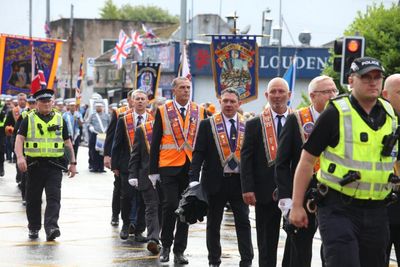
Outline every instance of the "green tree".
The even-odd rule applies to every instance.
[[[107,0],[104,5],[100,10],[100,14],[101,18],[106,19],[118,19],[135,21],[140,22],[147,22],[170,23],[179,23],[179,17],[171,15],[168,11],[153,5],[145,6],[141,5],[135,6],[128,4],[123,5],[119,8],[114,4],[112,0]]]
[[[400,7],[394,4],[389,8],[385,8],[383,4],[378,5],[373,5],[368,7],[365,13],[358,12],[357,16],[344,32],[344,36],[360,35],[365,37],[366,45],[365,55],[377,58],[381,61],[386,71],[385,75],[389,75],[400,72]],[[324,69],[323,73],[334,78],[337,85],[339,84],[339,74],[333,71],[332,63],[333,61],[333,51],[331,51],[331,56],[328,63]],[[342,88],[342,93],[344,89]]]

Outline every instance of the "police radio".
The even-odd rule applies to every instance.
[[[382,156],[387,156],[385,157],[391,156],[391,154],[395,145],[397,140],[399,140],[400,134],[400,127],[398,127],[395,132],[388,135],[385,135],[382,141],[383,147],[381,153]]]

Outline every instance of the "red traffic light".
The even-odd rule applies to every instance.
[[[351,53],[357,52],[360,48],[360,44],[359,40],[351,40],[347,43],[347,47],[348,51],[353,52]]]

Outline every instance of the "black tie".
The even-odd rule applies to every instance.
[[[183,120],[185,120],[185,110],[187,110],[183,107],[181,107],[180,110],[180,114]]]
[[[237,139],[237,131],[235,125],[235,121],[234,119],[230,119],[231,126],[230,129],[230,136],[229,138],[230,148],[232,152],[235,152]],[[238,165],[237,162],[233,159],[231,159],[228,163],[228,165],[231,170],[235,170]]]
[[[142,120],[143,118],[140,114],[137,118],[137,122],[136,126],[140,126],[142,124]]]
[[[282,125],[281,120],[284,116],[282,115],[277,115],[276,117],[278,118],[277,127],[277,136],[278,140],[280,138],[280,134],[282,129]]]

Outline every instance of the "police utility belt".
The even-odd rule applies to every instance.
[[[63,157],[26,157],[28,168],[31,167],[52,167],[57,168],[61,170],[67,170],[65,166],[63,165],[65,160]]]

